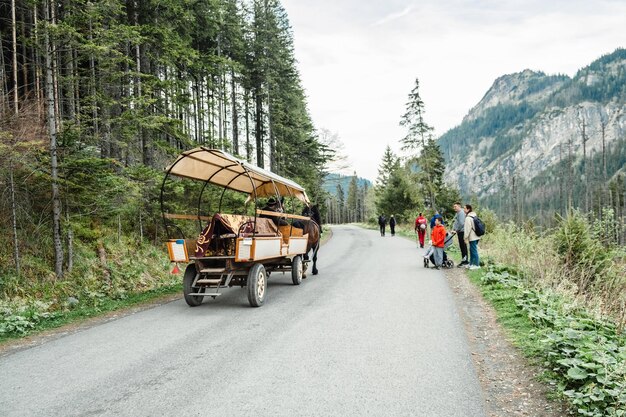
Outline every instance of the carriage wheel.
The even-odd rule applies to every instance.
[[[261,264],[256,264],[249,270],[247,281],[248,295],[248,299],[251,306],[256,307],[263,305],[265,298],[267,286],[267,275],[264,266]]]
[[[292,263],[292,268],[291,273],[292,277],[292,281],[294,285],[300,285],[302,281],[303,277],[304,270],[303,263],[301,256],[297,256],[293,258]]]
[[[188,295],[191,293],[197,293],[204,292],[204,288],[198,287],[192,287],[194,281],[197,273],[196,268],[194,263],[187,265],[183,279],[183,288],[184,298],[187,304],[192,307],[199,306],[202,302],[204,297],[200,296]]]

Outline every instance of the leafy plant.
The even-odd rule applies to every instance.
[[[557,293],[547,290],[538,291],[527,286],[527,282],[518,275],[510,273],[500,266],[495,266],[480,276],[479,282],[497,308],[502,310],[503,304],[514,305],[533,325],[536,331],[526,330],[526,334],[517,336],[530,339],[537,348],[534,354],[541,358],[548,375],[553,381],[558,390],[570,403],[578,415],[598,417],[626,415],[626,338],[612,322],[591,317],[581,308]]]

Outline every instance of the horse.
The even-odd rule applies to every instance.
[[[305,207],[302,213],[302,215],[310,218],[310,220],[299,220],[298,222],[302,227],[303,233],[308,235],[307,247],[306,252],[304,255],[304,260],[309,260],[309,253],[312,249],[312,258],[313,263],[312,270],[312,275],[317,275],[319,271],[316,266],[318,249],[319,250],[321,234],[321,216],[316,205]]]

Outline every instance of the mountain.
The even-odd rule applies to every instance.
[[[349,176],[340,174],[332,173],[328,173],[324,179],[322,186],[325,191],[332,195],[337,195],[337,185],[341,185],[341,187],[344,193],[344,197],[347,194],[350,182],[353,176]],[[366,186],[371,189],[372,185],[370,180],[361,177],[357,177],[357,183],[358,187],[362,189],[365,185]]]
[[[476,106],[471,109],[460,124],[437,139],[447,162],[446,181],[457,185],[465,196],[475,195],[483,201],[493,201],[496,197],[505,204],[512,190],[523,191],[520,198],[527,199],[529,204],[534,200],[555,200],[558,192],[573,200],[589,199],[586,188],[616,178],[617,174],[626,172],[626,50],[621,48],[600,58],[581,70],[572,78],[565,75],[554,75],[528,70],[499,77]]]

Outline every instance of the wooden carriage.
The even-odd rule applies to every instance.
[[[161,189],[161,206],[164,224],[169,238],[167,245],[171,262],[187,262],[183,283],[184,298],[189,306],[197,306],[208,296],[215,298],[221,294],[220,289],[236,286],[247,287],[248,300],[253,307],[261,306],[265,301],[268,275],[275,271],[291,273],[292,281],[296,286],[301,283],[306,266],[303,256],[307,250],[308,237],[301,228],[294,226],[294,220],[311,220],[307,217],[292,214],[258,209],[258,199],[265,197],[283,198],[288,196],[309,206],[309,201],[304,188],[294,182],[248,163],[220,150],[199,147],[182,153],[167,169]],[[164,209],[164,191],[167,181],[172,176],[204,182],[198,201],[208,183],[223,188],[217,212],[210,216],[200,215],[200,203],[197,215],[169,213]],[[221,213],[222,200],[227,189],[247,194],[249,202],[254,202],[254,215],[249,215]],[[198,239],[172,238],[172,220],[198,220],[201,230]],[[272,218],[286,219],[278,225]]]

